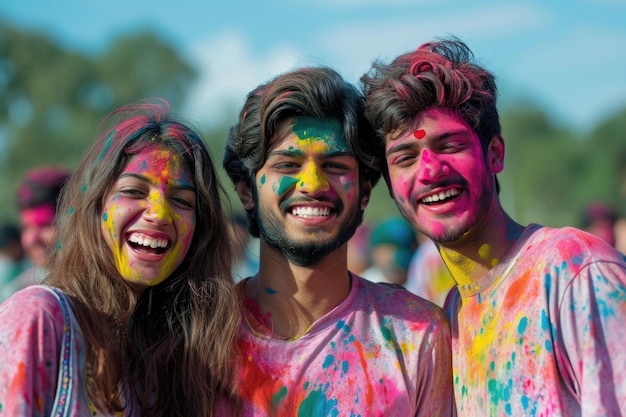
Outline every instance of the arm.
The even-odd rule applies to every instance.
[[[48,290],[35,286],[18,292],[5,301],[0,307],[0,401],[2,415],[38,416],[48,415],[55,396],[61,340],[63,329],[63,317],[58,301]]]
[[[596,262],[583,268],[568,287],[560,306],[560,335],[563,341],[561,348],[567,358],[560,358],[568,361],[562,372],[579,399],[583,416],[621,416],[626,414],[626,264],[617,262]]]

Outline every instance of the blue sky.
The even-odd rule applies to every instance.
[[[519,97],[531,99],[549,112],[554,119],[572,129],[584,131],[626,105],[626,0],[532,0],[528,1],[444,0],[431,1],[413,0],[228,0],[219,2],[212,0],[5,0],[0,3],[0,17],[18,26],[42,31],[69,47],[98,54],[114,37],[149,27],[173,45],[200,70],[200,79],[184,111],[205,124],[232,123],[247,91],[279,73],[299,66],[322,64],[338,69],[349,81],[356,82],[374,59],[389,60],[435,37],[453,34],[466,41],[480,62],[498,76],[502,110]]]

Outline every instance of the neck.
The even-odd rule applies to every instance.
[[[439,243],[438,248],[442,257],[458,286],[463,288],[480,290],[479,281],[501,262],[503,258],[519,238],[525,227],[515,222],[502,211],[498,216],[482,222],[460,239],[450,243]]]
[[[296,338],[306,333],[312,324],[335,307],[349,295],[351,278],[347,269],[347,246],[344,245],[315,265],[303,266],[294,264],[284,257],[267,246],[262,239],[260,250],[261,263],[258,274],[247,282],[245,288],[246,295],[256,301],[263,317],[271,317],[271,330],[278,337],[288,339]]]

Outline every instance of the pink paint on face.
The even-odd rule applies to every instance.
[[[57,230],[53,223],[56,211],[55,207],[45,204],[34,207],[24,209],[20,211],[20,221],[22,230],[21,235],[21,244],[28,259],[37,267],[43,267],[47,265],[48,261],[49,250],[55,245],[57,236]]]
[[[478,136],[461,116],[449,109],[431,108],[419,114],[412,129],[408,130],[408,134],[387,137],[386,146],[386,155],[391,187],[396,201],[400,210],[416,229],[438,242],[455,241],[472,229],[492,206],[495,200],[494,181],[495,168],[486,164]],[[414,140],[423,133],[424,135],[419,141]]]
[[[164,147],[153,147],[133,156],[104,200],[104,206],[101,224],[102,233],[114,256],[116,265],[122,277],[133,284],[140,291],[147,286],[159,284],[169,277],[185,258],[192,240],[195,227],[196,192],[193,180],[183,164],[181,157]]]

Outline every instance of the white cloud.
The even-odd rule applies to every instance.
[[[279,73],[292,69],[298,62],[298,53],[286,46],[274,48],[269,54],[261,55],[251,50],[246,38],[242,34],[233,32],[219,34],[216,38],[209,38],[194,45],[191,50],[192,58],[200,72],[198,83],[193,89],[185,110],[194,118],[211,126],[234,123],[237,113],[242,105],[248,92],[261,83],[267,81]]]
[[[426,15],[416,12],[414,17],[410,16],[390,21],[378,21],[374,24],[364,24],[360,22],[353,25],[341,25],[330,30],[326,30],[319,40],[322,45],[320,49],[325,51],[348,78],[353,79],[367,69],[373,59],[389,60],[399,54],[412,50],[424,42],[440,36],[455,35],[466,41],[472,47],[475,42],[487,43],[492,39],[521,36],[527,31],[550,24],[551,18],[544,10],[530,5],[514,4],[505,4],[470,10],[471,12],[459,11],[452,13],[448,10],[437,15],[432,13]],[[476,49],[477,56],[481,55],[480,50]]]

